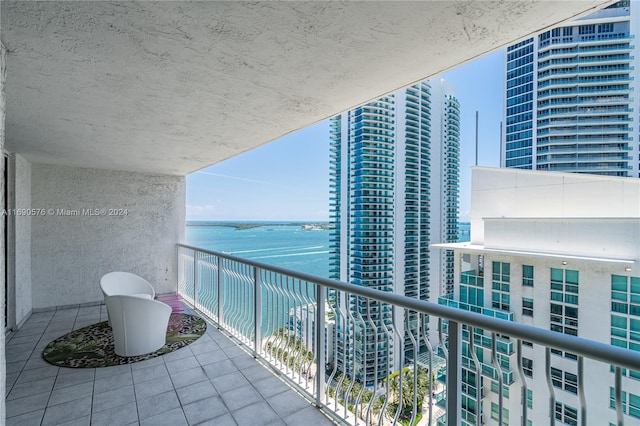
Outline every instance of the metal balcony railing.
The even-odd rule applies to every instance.
[[[280,374],[318,407],[343,424],[417,424],[420,418],[426,416],[429,424],[446,422],[456,426],[463,422],[479,425],[491,413],[473,412],[461,409],[464,342],[471,356],[464,357],[467,368],[481,376],[498,382],[498,424],[503,424],[503,389],[511,383],[526,395],[528,386],[522,360],[523,343],[541,345],[546,349],[545,369],[549,392],[549,421],[553,426],[556,397],[551,376],[551,351],[566,351],[577,356],[577,393],[580,401],[579,424],[589,425],[584,382],[584,359],[613,366],[613,397],[618,425],[624,424],[622,377],[623,368],[640,372],[640,356],[638,352],[468,311],[273,266],[195,247],[179,244],[177,249],[178,265],[178,292],[197,309],[210,318],[217,326],[248,346],[254,355]],[[515,341],[515,369],[503,367],[504,357],[497,348],[507,338]],[[482,328],[482,347],[490,346],[491,359],[478,359],[473,338],[469,340],[465,330],[477,333]],[[527,425],[527,404],[522,404],[520,416],[521,424]],[[445,356],[446,373],[438,363],[438,352]],[[438,377],[444,377],[446,385],[446,400],[442,391]],[[477,391],[475,407],[481,407],[482,393]],[[429,317],[432,324],[437,323],[436,333],[429,333]],[[446,418],[439,406],[446,408]]]

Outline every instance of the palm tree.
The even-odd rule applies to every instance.
[[[415,400],[418,404],[414,404],[414,371],[408,368],[404,368],[401,373],[397,372],[391,375],[389,382],[389,407],[386,414],[394,418],[400,404],[400,420],[408,421],[412,418],[412,414],[415,408],[417,414],[421,412],[423,402],[428,391],[431,378],[426,369],[418,367],[416,380],[417,396]],[[400,399],[400,376],[402,376],[402,390]]]

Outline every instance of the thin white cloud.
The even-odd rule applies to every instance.
[[[198,174],[203,174],[218,177],[246,182],[261,184],[266,185],[280,187],[284,186],[277,184],[271,182],[243,177],[227,175],[209,172],[203,171],[199,171]]]

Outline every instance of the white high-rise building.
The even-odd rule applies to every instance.
[[[456,241],[457,227],[459,179],[459,105],[452,87],[442,79],[417,84],[351,110],[331,119],[331,220],[333,227],[331,241],[331,278],[428,301],[431,292],[437,295],[453,289],[453,259],[451,254],[430,249],[430,243],[442,241]],[[409,332],[416,336],[427,326],[417,317],[396,319],[395,324],[406,343],[404,354],[399,354],[399,346],[387,338],[393,319],[392,307],[353,296],[349,301],[329,294],[340,315],[362,317],[361,326],[348,327],[337,318],[337,362],[350,374],[370,386],[386,376],[390,370],[399,368],[404,356],[413,357],[414,351]],[[434,288],[430,282],[443,284]]]
[[[640,46],[640,1],[618,1],[611,6],[508,47],[506,52],[505,83],[504,131],[502,145],[502,166],[538,170],[585,173],[629,177],[640,177]]]
[[[596,175],[505,169],[473,168],[471,218],[471,242],[438,245],[441,249],[454,250],[456,286],[453,294],[441,297],[438,303],[638,351],[640,357],[640,180]],[[519,372],[515,340],[504,336],[497,336],[497,356],[503,379],[503,424],[521,424],[524,403],[527,408],[527,425],[549,424],[551,414],[558,424],[577,425],[601,425],[618,424],[614,402],[614,374],[610,364],[584,359],[583,377],[579,377],[578,363],[575,354],[551,349],[550,381],[556,398],[551,412],[549,385],[547,381],[544,346],[523,342],[522,370],[527,386],[525,396]],[[462,402],[461,418],[465,425],[475,425],[476,416],[482,414],[486,424],[494,424],[498,417],[498,372],[492,359],[491,334],[475,328],[474,339],[481,377],[477,378],[477,369],[467,343],[463,343]],[[624,370],[622,379],[624,424],[640,424],[640,371]],[[579,386],[580,379],[583,383],[588,416],[582,420]],[[463,342],[470,338],[463,334]]]

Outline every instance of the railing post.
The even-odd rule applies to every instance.
[[[584,357],[580,356],[578,358],[578,367],[577,371],[578,375],[578,393],[580,401],[580,422],[581,426],[587,426],[587,415],[586,398],[584,388]]]
[[[324,381],[326,360],[325,353],[325,290],[324,286],[316,284],[316,311],[314,331],[315,331],[315,344],[316,366],[316,407],[322,407],[322,399],[324,396],[324,391],[325,379]]]
[[[262,310],[261,291],[260,268],[254,266],[254,357],[258,357],[259,352],[261,347],[261,326]]]
[[[546,346],[545,353],[545,369],[546,375],[547,385],[549,392],[549,412],[550,426],[555,426],[555,403],[556,399],[551,376],[551,348]]]
[[[527,426],[528,412],[527,408],[528,396],[528,387],[525,374],[524,373],[522,355],[522,340],[518,338],[517,343],[517,366],[520,377],[522,384],[522,417],[521,426]]]
[[[194,271],[193,275],[194,279],[194,294],[193,299],[194,303],[194,307],[198,308],[198,283],[199,279],[198,274],[198,252],[194,250]]]
[[[176,246],[176,294],[180,294],[181,269],[180,264],[181,266],[180,257],[180,253],[181,249],[180,246]]]
[[[498,424],[501,425],[503,424],[503,376],[502,369],[497,355],[497,351],[496,332],[491,332],[492,340],[491,345],[492,361],[496,370],[498,385]]]
[[[218,323],[221,327],[224,321],[223,308],[224,305],[223,300],[224,293],[223,292],[224,279],[223,266],[224,260],[222,257],[218,256],[217,264],[218,284],[217,294],[218,298]]]
[[[615,388],[614,392],[617,420],[617,426],[624,426],[624,417],[623,402],[621,385],[622,381],[622,370],[620,366],[615,366],[615,379],[614,383]]]
[[[446,387],[447,397],[447,411],[446,415],[448,425],[457,426],[460,422],[461,398],[461,375],[462,347],[460,326],[457,322],[448,320],[448,351]]]

